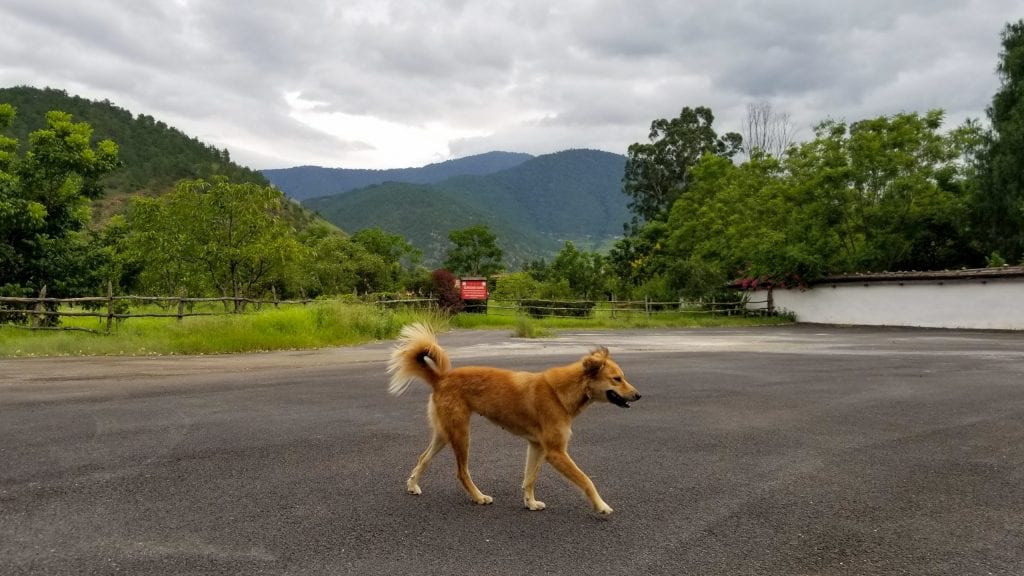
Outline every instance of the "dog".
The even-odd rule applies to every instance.
[[[625,408],[642,396],[626,379],[622,370],[610,357],[606,347],[596,348],[576,362],[537,373],[513,371],[491,367],[464,367],[452,369],[448,354],[439,344],[432,328],[417,322],[402,328],[398,342],[391,355],[387,371],[391,375],[388,391],[397,396],[405,392],[415,378],[430,384],[432,391],[428,405],[428,414],[433,433],[430,443],[419,458],[406,483],[407,492],[416,495],[422,494],[419,482],[433,457],[449,443],[455,455],[458,479],[476,504],[490,504],[494,499],[481,492],[472,480],[468,467],[471,414],[476,413],[528,442],[524,480],[522,486],[523,501],[529,510],[544,510],[545,504],[535,498],[534,488],[539,469],[545,460],[583,491],[596,512],[609,515],[613,510],[601,497],[590,478],[578,468],[567,452],[572,420],[594,402],[607,402]]]

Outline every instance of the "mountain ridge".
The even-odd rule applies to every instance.
[[[399,182],[417,184],[429,184],[439,182],[455,176],[491,174],[520,164],[533,158],[531,154],[500,151],[492,151],[417,167],[377,169],[332,168],[308,165],[275,169],[266,169],[260,171],[272,184],[294,199],[303,200],[341,193],[387,182]]]
[[[535,157],[514,167],[487,175],[462,175],[432,184],[388,182],[329,196],[307,199],[302,204],[351,234],[364,228],[377,227],[403,236],[424,252],[424,260],[429,265],[440,265],[448,246],[447,236],[450,231],[478,224],[487,225],[496,235],[511,268],[518,268],[532,260],[552,257],[568,240],[585,250],[604,249],[622,233],[623,224],[629,220],[628,199],[622,192],[621,179],[625,164],[625,156],[595,150],[573,149]]]
[[[12,105],[17,110],[12,124],[4,133],[20,142],[22,154],[27,148],[29,134],[46,127],[46,112],[59,111],[71,114],[73,122],[87,122],[92,129],[92,142],[109,139],[117,144],[122,165],[101,179],[105,194],[92,202],[95,223],[102,223],[113,215],[126,212],[131,197],[138,195],[157,196],[170,192],[179,180],[223,176],[236,183],[253,183],[267,187],[271,183],[259,172],[231,161],[228,150],[209,145],[150,115],[141,113],[137,115],[107,100],[98,101],[71,94],[62,89],[14,86],[0,88],[0,102]],[[316,216],[291,200],[283,206],[290,221],[301,227],[314,220]]]

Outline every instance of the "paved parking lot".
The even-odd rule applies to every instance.
[[[516,340],[501,332],[455,332],[441,336],[456,365],[490,364],[531,371],[576,359],[592,345],[607,345],[644,397],[627,411],[606,404],[589,408],[576,422],[570,451],[616,512],[606,519],[592,513],[581,495],[549,467],[543,467],[536,491],[549,509],[532,513],[522,508],[519,492],[525,450],[522,442],[481,420],[475,422],[471,466],[476,483],[496,500],[490,507],[472,505],[456,481],[450,452],[443,452],[423,480],[423,496],[405,495],[403,482],[427,440],[425,384],[396,399],[385,393],[388,343],[343,349],[217,357],[0,359],[0,573],[7,574],[852,574],[1024,574],[1024,334],[798,326],[739,330],[674,330],[574,333],[544,340]]]

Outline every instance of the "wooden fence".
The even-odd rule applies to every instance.
[[[0,322],[19,317],[27,319],[27,328],[44,330],[51,329],[94,331],[87,328],[47,326],[45,320],[50,317],[93,317],[106,319],[106,331],[110,332],[114,320],[145,317],[174,318],[180,320],[185,317],[222,315],[242,312],[249,305],[260,307],[264,305],[307,304],[314,301],[310,299],[292,300],[278,300],[275,294],[271,300],[236,297],[214,297],[192,298],[184,296],[153,296],[113,295],[112,286],[108,285],[108,292],[106,296],[68,298],[55,298],[47,297],[45,285],[37,297],[0,297]],[[119,303],[153,303],[174,311],[164,312],[122,312]],[[220,302],[225,308],[225,312],[195,311],[194,304]],[[73,308],[79,306],[83,310],[61,309],[62,306]],[[10,308],[10,304],[23,306]]]
[[[734,301],[695,301],[679,300],[675,301],[635,300],[554,300],[521,299],[517,300],[490,300],[486,306],[486,314],[505,315],[525,314],[537,317],[555,316],[568,317],[592,317],[594,313],[599,312],[613,318],[641,315],[648,317],[681,313],[719,315],[770,314],[766,306],[763,310],[757,305],[768,304],[767,300],[757,301],[738,300]]]
[[[45,286],[36,297],[0,297],[0,323],[22,320],[25,328],[43,330],[78,330],[98,332],[87,328],[51,326],[47,319],[53,317],[91,317],[105,319],[106,332],[110,332],[115,320],[146,317],[182,319],[186,317],[234,314],[245,311],[250,305],[259,308],[268,305],[304,305],[317,301],[312,299],[280,300],[272,291],[272,299],[259,299],[236,297],[208,297],[115,295],[109,284],[106,296],[67,298],[48,298]],[[568,317],[589,318],[598,312],[611,318],[626,318],[640,314],[649,317],[661,314],[700,313],[715,315],[772,314],[771,300],[757,301],[738,300],[729,302],[695,301],[612,300],[608,301],[582,300],[573,301],[532,299],[504,300],[492,300],[485,303],[469,304],[466,311],[497,315],[516,315],[525,314],[536,317]],[[384,308],[406,307],[425,308],[437,308],[437,301],[433,298],[383,298],[368,302]],[[124,304],[155,304],[169,311],[163,312],[139,311],[127,311]],[[221,302],[225,311],[194,311],[195,304]],[[757,304],[766,304],[764,309],[758,308]]]

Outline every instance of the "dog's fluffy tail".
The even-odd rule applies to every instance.
[[[402,395],[414,379],[418,378],[426,382],[433,388],[443,375],[450,370],[450,360],[444,349],[438,344],[435,333],[430,326],[420,323],[415,323],[402,328],[397,345],[392,353],[387,371],[391,376],[388,391],[393,395]]]

